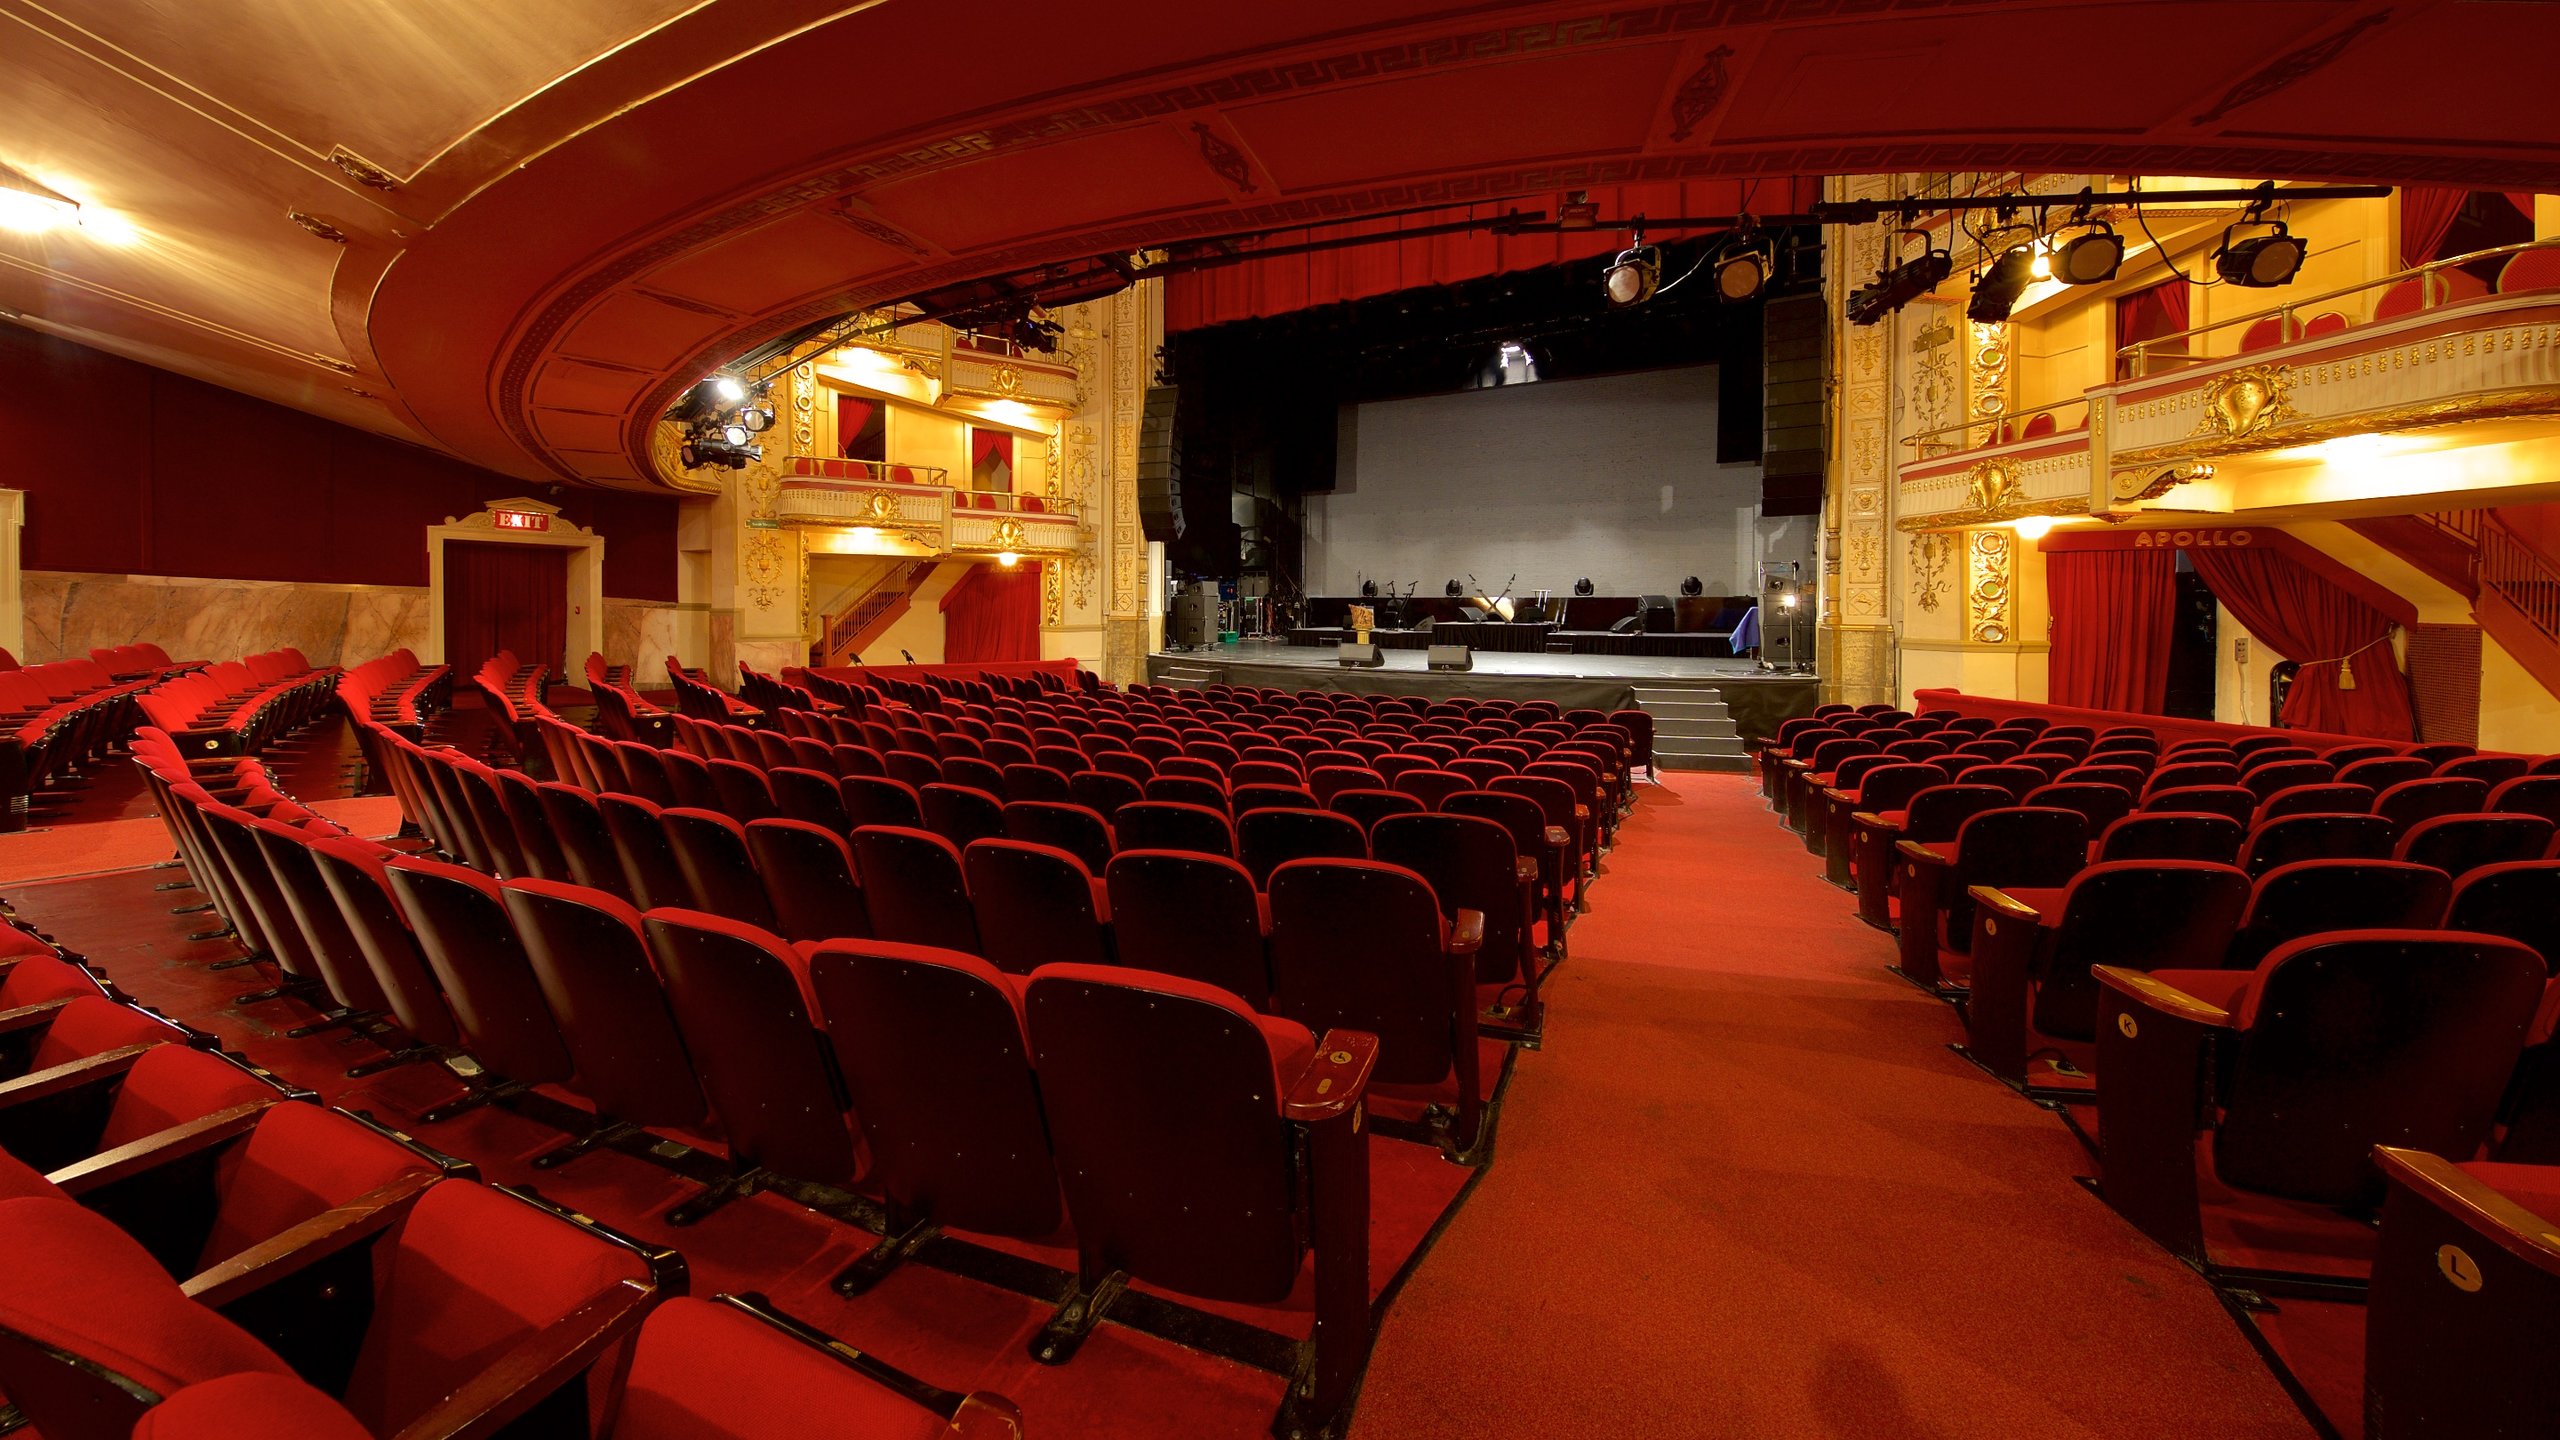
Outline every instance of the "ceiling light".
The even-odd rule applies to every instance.
[[[1020,558],[1017,553],[1010,551],[1002,551],[997,554],[996,558],[999,564],[1006,568],[1012,568],[1016,566]]]
[[[2262,222],[2244,221],[2225,230],[2221,246],[2212,254],[2216,271],[2223,282],[2250,288],[2268,288],[2291,283],[2307,256],[2307,242],[2291,235],[2284,221]],[[2255,224],[2267,232],[2234,239],[2236,232]]]
[[[2114,278],[2123,258],[2125,242],[2106,222],[2092,222],[2087,232],[2076,236],[2053,251],[2046,273],[2068,285],[2084,285],[2100,283]]]
[[[14,168],[0,165],[0,228],[26,233],[40,233],[77,221],[80,206],[68,197],[50,189]]]
[[[1660,263],[1658,250],[1642,245],[1642,232],[1638,232],[1636,245],[1620,252],[1604,274],[1604,292],[1610,305],[1623,307],[1642,303],[1655,293],[1659,277]]]
[[[2004,251],[1976,281],[1967,310],[1968,318],[1976,324],[1999,324],[2007,320],[2020,297],[2033,279],[2034,248],[2032,244],[2021,244]]]
[[[1874,282],[1852,293],[1845,311],[1854,325],[1870,326],[1938,287],[1952,272],[1952,257],[1946,249],[1932,247],[1913,260],[1881,268]],[[1920,235],[1926,243],[1926,231],[1902,231],[1901,235]]]
[[[2051,516],[2025,516],[2012,521],[2011,526],[2020,539],[2031,542],[2039,540],[2052,531],[2057,523]]]

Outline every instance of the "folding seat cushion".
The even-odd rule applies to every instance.
[[[1378,1036],[1377,1083],[1405,1087],[1441,1087],[1454,1079],[1456,1115],[1446,1142],[1455,1154],[1471,1153],[1479,1136],[1480,1107],[1475,955],[1481,947],[1485,920],[1474,911],[1461,911],[1454,925],[1444,918],[1428,882],[1410,869],[1371,861],[1299,860],[1278,866],[1269,879],[1270,948],[1276,1010],[1312,1029],[1356,1029]]]
[[[597,1105],[599,1135],[612,1125],[689,1127],[703,1120],[707,1104],[654,969],[639,912],[615,897],[582,887],[535,880],[518,880],[504,886],[503,903],[545,1001],[555,1015],[569,1017],[559,1032],[577,1071],[573,1088]],[[569,1155],[554,1152],[534,1162],[555,1164]]]
[[[2447,929],[2495,935],[2518,941],[2536,950],[2555,971],[2560,973],[2560,859],[2486,864],[2472,868],[2456,880],[2444,923]]]
[[[396,853],[370,842],[341,839],[316,839],[310,849],[311,859],[383,995],[391,1016],[415,1045],[443,1048],[458,1043],[459,1035],[441,988],[390,888],[386,865]]]
[[[1882,811],[1862,810],[1852,816],[1851,862],[1861,919],[1879,928],[1893,930],[1904,862],[1899,846],[1905,839],[1929,845],[1954,839],[1962,824],[1974,815],[2012,803],[2008,792],[1996,786],[1976,786],[1958,783],[1926,787],[1913,795],[1905,809]]]
[[[2207,1270],[2360,1277],[2371,1262],[2373,1231],[2350,1213],[2328,1218],[2319,1207],[2369,1207],[2382,1187],[2370,1155],[2377,1142],[2469,1156],[2488,1139],[2500,1100],[2542,996],[2548,972],[2538,956],[2511,941],[2457,932],[2374,930],[2315,935],[2288,942],[2250,970],[2129,972],[2101,966],[2097,1040],[2103,1195],[2112,1206],[2178,1257]]]
[[[840,793],[854,829],[870,826],[893,826],[921,829],[924,825],[920,798],[917,787],[895,778],[846,775],[839,780]]]
[[[293,925],[336,1010],[355,1015],[381,1014],[389,1008],[388,1001],[311,856],[311,847],[320,838],[272,820],[255,820],[249,825],[249,834],[268,870],[270,882],[285,912],[280,922]]]
[[[2370,814],[2375,793],[2369,787],[2339,783],[2294,785],[2274,792],[2262,802],[2253,818],[2258,823],[2285,816],[2311,814]]]
[[[2318,859],[2286,864],[2256,876],[2249,906],[2223,965],[2246,970],[2287,942],[2309,935],[2343,930],[2429,930],[2441,924],[2450,900],[2451,882],[2442,872],[2431,867],[2386,860]]]
[[[2461,778],[2432,778],[2398,783],[2378,792],[2373,810],[2404,831],[2423,820],[2445,815],[2482,813],[2487,807],[2489,787],[2485,781]]]
[[[1003,819],[1004,801],[995,794],[944,783],[926,785],[919,794],[926,828],[940,835],[962,850],[977,839],[1004,837],[1005,832]]]
[[[678,1026],[731,1153],[733,1176],[668,1216],[670,1223],[691,1224],[727,1200],[752,1191],[764,1172],[837,1185],[849,1184],[860,1174],[863,1161],[834,1082],[824,1040],[817,1031],[805,952],[764,930],[701,912],[659,909],[644,916],[644,928]]]
[[[172,1024],[140,1010],[94,995],[74,995],[58,1000],[39,1001],[28,1010],[12,1014],[0,1031],[0,1078],[15,1077],[85,1061],[100,1064],[119,1063],[112,1058],[143,1047],[186,1040],[185,1032]]]
[[[2536,815],[2560,825],[2560,775],[2527,775],[2508,780],[2495,787],[2486,805],[2488,812]]]
[[[413,857],[392,860],[384,867],[389,890],[413,928],[419,948],[447,1000],[464,1047],[486,1068],[509,1081],[531,1085],[567,1080],[573,1071],[567,1049],[505,910],[499,883],[460,867]]]
[[[1462,911],[1481,915],[1483,938],[1476,955],[1475,979],[1479,985],[1520,986],[1527,1004],[1534,1008],[1539,967],[1534,952],[1537,870],[1534,858],[1521,855],[1509,831],[1494,821],[1456,814],[1387,817],[1371,832],[1377,861],[1411,871],[1427,882],[1445,920],[1455,926]]]
[[[1370,853],[1367,832],[1359,821],[1338,812],[1293,807],[1257,810],[1239,817],[1236,827],[1240,860],[1258,885],[1265,883],[1272,869],[1289,860],[1306,858],[1369,859]]]
[[[1268,1009],[1271,991],[1267,941],[1270,918],[1252,875],[1233,859],[1193,852],[1124,849],[1112,857],[1104,875],[1119,965],[1191,979],[1229,992],[1256,1010]]]
[[[2373,1414],[2393,1416],[2393,1433],[2433,1439],[2547,1433],[2560,1413],[2560,1373],[2547,1363],[2547,1338],[2560,1323],[2560,1260],[2552,1234],[2560,1229],[2560,1172],[2551,1167],[2474,1162],[2458,1164],[2420,1150],[2381,1145],[2373,1153],[2386,1185],[2364,1328],[2364,1390]]]
[[[667,837],[661,806],[633,795],[611,794],[598,798],[597,806],[614,846],[631,903],[644,909],[688,904],[692,894]]]
[[[1289,1295],[1299,1280],[1308,1237],[1315,1243],[1315,1353],[1309,1382],[1311,1414],[1333,1417],[1347,1400],[1368,1342],[1366,1139],[1355,1129],[1373,1041],[1339,1029],[1317,1039],[1300,1024],[1248,1012],[1228,994],[1170,977],[1122,969],[1052,965],[1033,976],[1026,998],[1028,1029],[1087,1290],[1118,1269],[1152,1285],[1213,1300],[1269,1305]],[[1039,1342],[1053,1349],[1064,1317]]]
[[[927,945],[974,954],[980,953],[975,916],[959,849],[941,836],[919,828],[865,825],[854,832],[851,847],[873,937],[900,943]]]
[[[2135,971],[2219,967],[2250,898],[2249,877],[2231,864],[2168,860],[2098,863],[2077,872],[2061,890],[1977,889],[1966,1020],[1968,1055],[1995,1075],[2020,1088],[2085,1097],[2094,1067],[2095,965]]]
[[[284,1098],[284,1091],[245,1066],[209,1052],[147,1040],[137,1048],[108,1047],[40,1071],[43,1078],[0,1108],[0,1148],[41,1171],[58,1171],[95,1156],[216,1116],[244,1128],[259,1110]],[[187,1222],[208,1206],[161,1206],[147,1195],[117,1207],[144,1220]],[[193,1243],[163,1251],[173,1268],[197,1255]]]
[[[2105,827],[2093,849],[2092,863],[2144,860],[2187,860],[2236,865],[2247,834],[2245,826],[2225,814],[2142,811],[2127,815]]]
[[[2438,816],[2418,822],[2402,831],[2394,858],[2435,867],[2457,878],[2483,865],[2540,859],[2550,850],[2556,830],[2552,821],[2539,816],[2486,813]]]
[[[975,916],[980,952],[1001,971],[1026,976],[1043,963],[1108,963],[1111,955],[1109,906],[1104,886],[1074,854],[1058,848],[990,837],[970,843],[961,859]]]
[[[2378,792],[2407,781],[2429,778],[2432,772],[2427,762],[2403,756],[2380,756],[2340,763],[2338,782],[2368,786]]]
[[[107,997],[107,992],[99,980],[85,968],[64,960],[48,950],[0,958],[0,1013],[51,1001],[86,996]]]
[[[2245,826],[2252,823],[2259,802],[2254,793],[2239,785],[2213,785],[2209,786],[2186,786],[2146,792],[2139,808],[2147,812],[2208,813],[2223,815]]]
[[[907,1228],[927,1223],[1020,1237],[1045,1237],[1062,1219],[1057,1174],[1046,1135],[1022,1017],[1021,982],[982,959],[948,950],[876,941],[840,940],[816,946],[809,955],[810,980],[874,1164],[871,1180],[885,1192],[892,1210],[892,1237],[847,1273],[862,1288],[877,1278]]]
[[[2020,803],[2032,806],[2073,810],[2083,815],[2092,835],[2101,834],[2109,826],[2131,813],[2134,802],[2133,792],[2111,785],[2073,782],[2049,784],[2028,791]]]
[[[1221,809],[1184,803],[1151,799],[1122,806],[1112,818],[1119,845],[1124,849],[1157,849],[1188,850],[1234,858],[1236,849],[1233,823]]]

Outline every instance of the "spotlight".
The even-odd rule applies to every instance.
[[[0,229],[29,233],[40,233],[78,221],[79,204],[10,167],[0,164]]]
[[[2048,266],[2051,276],[2068,285],[2087,285],[2105,282],[2114,278],[2123,258],[2124,242],[2108,223],[2090,221],[2087,232],[2076,236],[2053,251]]]
[[[2031,242],[2014,246],[2001,253],[1975,283],[1967,311],[1968,319],[1978,324],[1998,324],[2006,321],[2023,293],[2032,282],[2035,247]]]
[[[721,438],[724,443],[733,447],[741,447],[748,444],[751,431],[747,426],[736,424],[721,427]]]
[[[1659,280],[1660,262],[1658,250],[1644,245],[1639,230],[1634,246],[1620,252],[1604,273],[1604,293],[1610,305],[1624,307],[1642,303],[1654,294]]]
[[[1593,581],[1588,578],[1581,578],[1574,582],[1573,591],[1574,595],[1580,597],[1588,597],[1596,594],[1596,588]]]
[[[1694,598],[1703,595],[1703,584],[1700,578],[1694,575],[1684,579],[1679,588],[1681,596]]]
[[[1767,283],[1772,267],[1772,255],[1768,240],[1747,229],[1730,241],[1714,263],[1714,280],[1719,298],[1729,304],[1747,301],[1757,296]]]
[[[1463,588],[1455,578],[1446,581],[1444,588],[1444,594],[1451,598],[1458,598],[1464,594]]]
[[[1932,247],[1913,260],[1881,268],[1874,282],[1853,292],[1845,308],[1853,325],[1870,326],[1933,290],[1952,273],[1952,256],[1946,249]],[[1928,235],[1921,231],[1901,231],[1898,235],[1920,235],[1925,243]]]
[[[703,383],[710,398],[728,405],[735,405],[747,398],[743,383],[732,377],[724,375],[712,377]]]
[[[750,406],[740,410],[737,417],[738,423],[751,432],[760,433],[770,428],[774,422],[774,412],[769,408]]]
[[[1595,227],[1599,208],[1598,204],[1589,200],[1587,191],[1576,190],[1567,192],[1558,207],[1556,225],[1559,230],[1589,230]]]
[[[2307,242],[2291,235],[2285,222],[2246,220],[2225,230],[2221,244],[2212,257],[2221,281],[2249,288],[2267,288],[2288,284],[2294,279],[2307,254]],[[2234,239],[2238,230],[2255,227],[2267,232]]]

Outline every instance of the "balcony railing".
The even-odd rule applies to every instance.
[[[2483,261],[2503,259],[2510,265],[2527,252],[2560,251],[2560,238],[2492,248],[2438,260],[2342,288],[2288,300],[2282,304],[2119,347],[2119,374],[2135,378],[2159,375],[2297,341],[2340,333],[2379,318],[2390,318],[2489,294],[2553,288],[2560,283],[2560,270],[2544,271],[2544,278],[2511,284],[2504,269],[2494,292],[2465,268]],[[2373,294],[2373,303],[2357,306],[2362,318],[2350,315],[2337,302]],[[2400,305],[2388,317],[2375,314],[2386,304]],[[2405,285],[2411,287],[2396,297],[2391,293]]]
[[[2505,600],[2548,641],[2560,645],[2560,571],[2516,537],[2501,523],[2491,522],[2480,529],[2476,564],[2480,588]]]
[[[1900,443],[1916,448],[1922,457],[1933,458],[1962,451],[2069,435],[2088,426],[2090,401],[2083,395],[2021,410],[1937,427],[1905,436]],[[2040,423],[2038,417],[2052,417]]]

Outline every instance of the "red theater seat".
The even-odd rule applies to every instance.
[[[2560,973],[2560,859],[2486,864],[2472,868],[2456,881],[2444,924],[2449,929],[2496,935],[2523,943],[2536,950],[2555,971]]]
[[[1977,885],[2003,889],[2063,887],[2086,863],[2091,826],[2077,810],[2001,805],[1967,816],[1946,840],[1903,839],[1897,846],[1900,866],[1898,933],[1901,973],[1918,985],[1953,993],[1965,985],[1973,922],[1971,892]]]
[[[2434,867],[2458,878],[2481,866],[2540,859],[2550,850],[2556,830],[2552,821],[2535,815],[2478,813],[2435,816],[2410,826],[2401,834],[2395,858]]]
[[[1271,986],[1268,953],[1269,914],[1252,875],[1233,859],[1194,852],[1125,849],[1111,858],[1105,877],[1120,965],[1183,978],[1224,989],[1255,1009],[1269,1009]]]
[[[1377,861],[1411,870],[1428,884],[1446,921],[1455,926],[1466,912],[1481,915],[1483,936],[1476,962],[1476,983],[1501,987],[1503,997],[1518,992],[1517,1003],[1498,1002],[1494,1009],[1507,1019],[1517,1015],[1524,1029],[1537,1026],[1539,966],[1535,941],[1539,871],[1535,857],[1521,855],[1509,830],[1493,820],[1447,813],[1387,818],[1372,833]]]
[[[1324,810],[1291,807],[1259,810],[1244,814],[1237,821],[1239,858],[1258,885],[1266,884],[1273,868],[1289,860],[1315,858],[1366,860],[1370,858],[1369,836],[1359,821],[1347,815]]]
[[[867,909],[858,881],[851,847],[843,832],[791,818],[756,821],[746,827],[748,845],[780,933],[796,942],[867,936],[871,933]]]
[[[962,854],[967,887],[973,905],[981,953],[1001,970],[1023,976],[1044,963],[1105,964],[1112,958],[1111,915],[1103,885],[1070,851],[995,837],[972,842]]]
[[[2246,970],[2286,943],[2309,935],[2348,930],[2426,930],[2441,925],[2451,893],[2450,879],[2434,868],[2388,860],[2314,859],[2279,866],[2256,877],[2247,912],[2223,965]]]
[[[2365,814],[2306,814],[2281,816],[2259,824],[2251,832],[2240,862],[2253,877],[2264,875],[2280,867],[2312,860],[2383,860],[2391,858],[2397,833],[2392,823],[2381,816]]]
[[[463,868],[418,858],[399,858],[384,866],[389,890],[414,929],[419,950],[446,995],[464,1047],[487,1069],[498,1087],[546,1084],[570,1079],[573,1068],[565,1044],[506,913],[499,883]],[[500,1091],[491,1088],[474,1098],[493,1099]]]
[[[2431,1440],[2552,1433],[2560,1418],[2560,1370],[2547,1363],[2547,1339],[2560,1324],[2560,1168],[2482,1163],[2457,1164],[2421,1150],[2382,1145],[2373,1154],[2387,1184],[2364,1327],[2364,1395],[2371,1414],[2391,1417],[2391,1433]]]
[[[2127,815],[2107,827],[2098,840],[2093,855],[2093,863],[2146,860],[2183,860],[2236,865],[2248,832],[2241,822],[2223,814],[2148,810]]]

